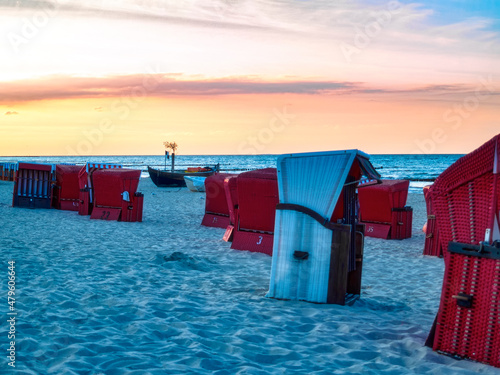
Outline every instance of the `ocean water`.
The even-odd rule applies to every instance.
[[[410,180],[410,192],[422,193],[423,186],[430,184],[449,166],[463,155],[392,155],[371,155],[370,160],[384,179],[405,179]],[[101,162],[121,164],[126,167],[141,169],[144,171],[143,177],[148,178],[147,165],[159,168],[165,167],[165,157],[161,155],[144,155],[142,156],[53,156],[31,157],[0,157],[0,162],[9,161],[29,161],[41,163],[68,163],[83,164],[87,162]],[[214,165],[219,163],[222,171],[234,172],[271,167],[276,167],[276,160],[279,155],[211,155],[207,156],[197,155],[176,155],[176,167],[183,167],[197,165]],[[168,168],[171,164],[171,158],[167,163]]]

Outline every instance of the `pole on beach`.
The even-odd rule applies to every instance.
[[[171,167],[173,173],[174,170],[175,154],[176,153],[172,153],[172,163]]]

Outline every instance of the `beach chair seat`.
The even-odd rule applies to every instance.
[[[79,209],[78,211],[79,215],[91,215],[93,207],[93,173],[98,170],[103,169],[119,169],[123,167],[121,165],[105,163],[86,163],[86,165],[81,168],[78,176],[80,193],[79,196]]]
[[[356,150],[284,155],[278,158],[278,174],[279,202],[276,213],[274,243],[270,285],[267,297],[280,299],[301,300],[318,303],[333,303],[342,305],[353,301],[361,292],[361,269],[363,253],[363,227],[356,224],[356,187],[362,175],[377,180],[381,178],[368,161],[368,155]],[[343,193],[342,206],[339,206],[339,199]]]
[[[51,208],[53,196],[53,186],[55,179],[55,165],[38,164],[30,163],[19,163],[17,169],[17,173],[14,186],[13,199],[13,207],[36,208]]]
[[[439,233],[437,229],[436,222],[436,216],[429,191],[430,191],[430,186],[425,186],[423,190],[426,203],[427,216],[427,220],[425,230],[425,235],[426,235],[424,248],[423,255],[442,257],[443,253],[442,247],[439,238]]]
[[[272,255],[273,238],[276,207],[278,203],[278,190],[276,168],[266,168],[242,173],[238,175],[237,180],[238,212],[236,226],[233,232],[233,238],[231,249],[252,251]]]
[[[62,210],[78,211],[79,209],[80,198],[79,177],[79,173],[81,169],[81,166],[69,165],[62,165],[58,164],[56,167],[56,182],[54,188],[54,199],[53,204],[54,208]]]
[[[209,227],[214,227],[226,229],[229,224],[229,210],[227,202],[226,193],[224,186],[224,180],[232,175],[228,174],[216,174],[205,178],[205,185],[206,198],[205,203],[205,213],[201,225]]]
[[[409,185],[409,181],[405,180],[382,180],[382,184],[367,186],[362,184],[358,187],[358,191],[360,210],[360,219],[361,223],[365,224],[365,235],[371,237],[387,239],[403,239],[410,238],[412,234],[412,223],[413,211],[411,207],[405,206],[407,200]]]
[[[500,229],[499,225],[500,193],[500,134],[478,149],[461,158],[441,174],[430,188],[430,192],[436,215],[437,228],[441,245],[444,249],[445,269],[440,305],[435,324],[427,341],[434,350],[457,357],[466,358],[500,367]]]
[[[137,192],[141,173],[141,170],[123,169],[100,169],[93,172],[93,190],[94,198],[91,219],[110,220],[114,220],[130,222],[142,221],[143,199],[143,194]]]

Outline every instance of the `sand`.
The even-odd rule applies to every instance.
[[[200,226],[204,211],[204,193],[193,193],[186,189],[156,188],[147,177],[141,181],[140,189],[145,195],[144,222],[136,223],[94,221],[69,211],[20,209],[11,207],[13,182],[0,181],[0,251],[4,269],[1,285],[2,314],[7,311],[7,261],[12,259],[16,261],[17,301],[16,374],[373,374],[500,374],[500,369],[468,361],[460,361],[436,353],[423,346],[438,308],[444,268],[443,260],[422,255],[424,235],[421,231],[426,215],[423,194],[410,194],[409,203],[414,209],[414,237],[400,242],[366,238],[361,300],[352,306],[318,305],[305,302],[281,301],[265,297],[269,284],[271,257],[261,254],[231,250],[229,244],[222,240],[224,230]],[[0,340],[3,349],[8,346],[6,316]],[[0,373],[8,373],[7,358],[2,355]]]

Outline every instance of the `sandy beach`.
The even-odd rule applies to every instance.
[[[204,211],[204,193],[193,193],[184,188],[158,188],[146,177],[138,188],[145,194],[143,223],[109,222],[91,220],[74,212],[11,208],[13,182],[0,181],[0,249],[4,270],[9,260],[14,260],[16,267],[16,308],[18,312],[16,330],[16,374],[263,374],[500,374],[500,369],[464,360],[456,360],[434,352],[424,345],[439,305],[444,268],[443,259],[423,256],[424,234],[421,229],[427,219],[423,194],[410,194],[408,204],[414,208],[413,238],[400,242],[366,238],[361,299],[352,306],[322,305],[265,298],[269,285],[271,257],[261,254],[231,250],[230,245],[222,240],[224,230],[200,226]],[[7,275],[3,271],[2,292],[2,316],[7,310]],[[2,324],[2,348],[7,346],[7,325],[5,317]],[[1,373],[9,371],[6,357],[2,356]]]

